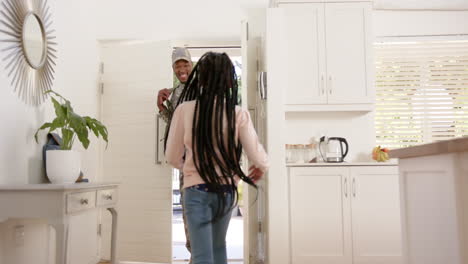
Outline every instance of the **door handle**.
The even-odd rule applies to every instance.
[[[352,187],[353,197],[356,197],[356,185],[355,178],[353,178]]]
[[[348,196],[348,187],[347,178],[345,178],[344,185],[344,192],[346,199]]]
[[[325,78],[323,74],[321,76],[321,92],[323,96],[325,93]]]
[[[259,72],[257,77],[258,79],[257,85],[258,85],[259,96],[261,100],[267,100],[267,72]]]
[[[329,94],[331,95],[333,93],[332,86],[332,76],[330,75],[328,79],[328,86]]]

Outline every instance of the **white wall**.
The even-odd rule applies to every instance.
[[[349,153],[345,159],[347,162],[364,161],[371,161],[371,152],[375,142],[374,115],[372,112],[365,113],[363,112],[315,112],[311,113],[286,113],[286,133],[287,143],[292,144],[302,144],[309,143],[313,136],[318,140],[320,136],[325,135],[328,137],[344,137],[348,141],[349,147]]]
[[[420,10],[424,9],[435,10],[453,10],[468,9],[468,1],[464,0],[410,0],[412,1],[404,0],[374,0],[374,7],[380,9],[415,9]]]
[[[94,1],[90,0],[77,0],[64,2],[56,0],[48,2],[52,9],[58,45],[58,57],[55,76],[54,89],[69,99],[77,112],[84,115],[97,115],[97,94],[98,52],[96,42],[95,21],[93,17]],[[0,120],[3,128],[0,135],[0,184],[25,183],[35,183],[44,181],[41,152],[42,144],[36,144],[33,139],[34,131],[45,121],[49,121],[53,116],[53,111],[49,100],[39,107],[29,106],[20,101],[14,92],[6,73],[3,69],[0,74],[0,103]],[[95,147],[88,151],[83,153],[83,169],[87,176],[94,179],[96,172],[96,162],[97,152]],[[6,65],[2,64],[2,68]]]
[[[97,4],[99,15],[98,39],[138,39],[161,40],[229,40],[240,41],[240,21],[246,17],[246,9],[266,7],[269,1],[263,0],[180,0],[165,1],[161,0],[99,0]]]
[[[452,35],[457,35],[468,34],[468,11],[401,11],[373,10],[373,24],[374,36],[379,37],[417,36],[429,36]]]
[[[73,0],[65,1],[53,0],[48,2],[51,8],[58,45],[58,57],[55,76],[54,89],[69,99],[77,112],[84,115],[97,115],[97,104],[98,52],[96,40],[95,0]],[[0,64],[0,88],[0,121],[2,128],[0,135],[0,184],[12,184],[37,183],[45,181],[44,173],[42,169],[42,144],[36,144],[33,140],[34,131],[44,122],[49,121],[53,116],[53,111],[49,101],[38,107],[29,106],[20,101],[10,85],[10,81],[3,70],[4,64]],[[40,254],[45,253],[47,243],[43,243],[48,229],[44,224],[34,224],[30,226],[26,225],[25,239],[27,243],[22,249],[6,250],[0,256],[0,263],[7,264],[45,263]],[[82,152],[83,170],[86,176],[92,180],[96,177],[98,156],[97,145],[93,141],[89,150]],[[11,241],[2,239],[0,230],[0,254],[3,243],[6,249],[11,249]],[[3,224],[4,235],[10,234],[12,224]],[[0,32],[0,38],[4,37]],[[77,145],[77,149],[82,149]]]

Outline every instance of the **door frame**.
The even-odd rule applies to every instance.
[[[204,48],[208,49],[212,48],[215,49],[232,48],[239,49],[240,53],[239,55],[243,58],[242,45],[240,38],[239,40],[216,40],[212,41],[198,40],[171,40],[171,47],[185,47],[191,49],[197,48],[204,49]],[[243,260],[245,264],[249,264],[250,249],[248,239],[249,230],[248,207],[245,205],[243,223],[244,235]],[[136,43],[141,43],[156,42],[152,40],[120,39],[102,39],[98,41],[99,51],[106,45],[118,45]],[[101,121],[103,113],[103,106],[102,86],[103,68],[102,57],[100,57],[99,77],[97,80],[98,104],[98,111],[97,116]],[[98,174],[96,177],[96,181],[103,181],[103,169],[104,143],[100,141],[98,161]],[[243,82],[242,91],[242,107],[248,109],[248,100],[246,82]],[[244,188],[245,195],[243,197],[243,204],[248,205],[249,201],[248,188]],[[103,256],[101,246],[102,242],[102,238],[100,234],[98,237],[98,252],[101,258]],[[98,215],[98,225],[101,226],[102,222],[102,211],[100,211]],[[233,259],[233,261],[238,261],[238,259]],[[99,52],[99,56],[101,56],[101,52]]]

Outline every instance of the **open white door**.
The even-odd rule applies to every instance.
[[[260,70],[261,39],[257,38],[249,37],[249,25],[247,21],[242,21],[242,37],[241,41],[242,55],[242,75],[243,107],[247,107],[251,115],[256,130],[262,144],[266,147],[266,124],[265,105],[266,101],[260,98],[257,79]],[[244,264],[252,264],[263,263],[265,251],[264,235],[263,228],[263,221],[265,213],[265,196],[264,181],[260,181],[258,191],[246,184],[244,183],[243,196],[244,236]],[[245,171],[250,166],[245,166]]]
[[[117,257],[121,262],[128,261],[167,263],[172,263],[172,240],[171,236],[172,224],[172,172],[169,166],[157,161],[162,159],[161,142],[163,127],[163,122],[159,122],[158,128],[156,100],[159,89],[172,87],[171,50],[169,41],[153,43],[128,43],[104,44],[102,48],[103,71],[102,118],[109,131],[109,146],[103,153],[103,181],[120,182],[118,209],[119,217],[117,252]],[[106,237],[106,228],[109,224],[110,219],[103,217],[103,253],[108,252],[108,241]]]
[[[266,179],[267,193],[267,206],[268,222],[266,223],[267,237],[267,262],[270,264],[282,264],[290,262],[289,223],[289,212],[283,209],[288,208],[289,197],[287,189],[288,181],[285,159],[285,145],[286,140],[285,129],[284,92],[288,86],[287,77],[284,73],[287,69],[285,57],[287,54],[288,48],[285,42],[285,35],[283,13],[281,8],[270,8],[267,10],[266,59],[266,65],[268,73],[268,101],[266,105],[267,131],[267,147],[269,156],[270,166],[268,176]]]

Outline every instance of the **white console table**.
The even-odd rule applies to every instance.
[[[74,215],[97,208],[101,208],[108,209],[112,215],[111,264],[117,264],[116,258],[117,220],[117,212],[115,208],[117,203],[117,183],[78,183],[76,184],[35,184],[13,185],[0,185],[0,218],[37,218],[44,219],[56,230],[56,264],[65,264],[69,263],[67,251],[68,237],[69,218]]]

